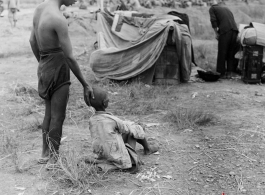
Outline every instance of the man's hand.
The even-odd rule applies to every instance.
[[[215,36],[216,40],[219,40],[219,33],[216,33],[216,38]]]
[[[91,106],[90,101],[90,96],[93,100],[94,99],[94,95],[92,87],[89,85],[87,86],[85,86],[84,89],[84,99],[85,103],[89,106]]]

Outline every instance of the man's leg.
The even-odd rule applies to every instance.
[[[48,140],[50,149],[50,158],[49,163],[53,164],[56,163],[62,134],[62,128],[65,117],[66,108],[68,100],[69,92],[69,86],[68,84],[61,87],[57,90],[56,90],[52,96],[51,103],[51,118],[48,136]]]
[[[218,50],[217,63],[217,67],[216,71],[220,73],[222,76],[225,75],[226,71],[226,63],[227,53],[227,49],[229,41],[228,39],[227,41],[227,33],[226,33],[224,34],[223,34],[219,36],[218,45]]]
[[[42,126],[42,136],[43,140],[42,153],[42,160],[44,164],[46,160],[47,159],[48,159],[50,154],[49,151],[47,136],[49,131],[49,129],[51,118],[51,101],[49,100],[45,100],[45,114]]]
[[[228,48],[227,61],[227,71],[232,73],[233,71],[235,74],[237,67],[238,64],[236,62],[237,60],[235,59],[235,55],[238,49],[237,39],[237,35],[238,35],[237,31],[232,31],[230,37],[230,43]]]

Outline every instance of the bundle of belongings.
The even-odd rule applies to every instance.
[[[191,36],[186,20],[186,25],[181,18],[176,15],[179,13],[171,12],[170,14],[155,16],[152,14],[139,13],[135,11],[115,11],[113,14],[105,10],[98,13],[97,18],[98,27],[97,34],[98,49],[91,54],[90,61],[90,65],[95,75],[96,79],[127,80],[136,78],[144,83],[151,84],[159,80],[164,80],[169,81],[173,84],[181,82],[186,82],[190,79],[192,60],[194,63]],[[187,20],[187,16],[182,18]]]
[[[239,24],[239,35],[238,37],[241,44],[241,50],[236,54],[236,58],[240,59],[239,64],[240,68],[242,72],[242,80],[247,83],[256,83],[265,82],[265,51],[264,46],[265,48],[265,24],[258,23],[254,22],[253,22],[248,25]]]

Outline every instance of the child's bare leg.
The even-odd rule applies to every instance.
[[[135,151],[136,145],[136,140],[132,135],[128,134],[122,134],[123,139],[124,143],[128,143]]]
[[[149,145],[146,139],[145,138],[143,139],[137,139],[137,142],[141,145],[143,146],[144,150],[144,152],[145,154],[149,152],[150,150]]]
[[[136,145],[136,139],[130,134],[124,135],[124,134],[122,135],[124,143],[125,143],[129,144],[135,151]],[[130,173],[134,174],[138,172],[139,170],[139,166],[141,162],[138,158],[138,161],[137,162],[133,162],[133,164],[131,168],[129,169],[128,169]]]

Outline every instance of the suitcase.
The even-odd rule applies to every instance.
[[[259,83],[261,82],[261,78],[263,63],[262,64],[263,52],[263,47],[261,46],[256,45],[254,46],[245,46],[243,49],[242,69],[242,78],[243,82],[251,84]]]

